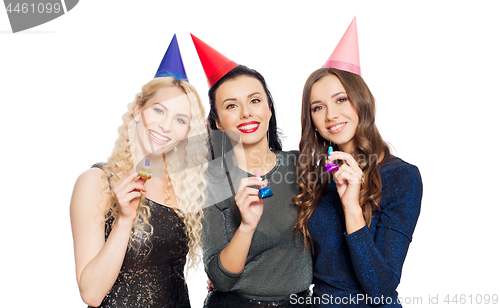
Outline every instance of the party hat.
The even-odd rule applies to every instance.
[[[173,77],[177,79],[182,80],[188,81],[188,80],[181,57],[176,35],[174,34],[169,46],[162,60],[154,78],[161,77]]]
[[[354,18],[343,36],[332,53],[329,58],[323,66],[323,68],[335,68],[341,70],[347,71],[359,75],[361,75],[360,63],[359,58],[359,53],[357,32],[357,28],[356,17]]]
[[[204,70],[208,81],[209,86],[211,87],[221,78],[238,65],[238,64],[232,61],[205,43],[193,35],[191,34],[192,39]]]

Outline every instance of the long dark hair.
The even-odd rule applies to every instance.
[[[274,101],[263,76],[258,72],[243,65],[238,65],[220,79],[210,88],[208,93],[209,97],[210,109],[207,120],[208,131],[210,132],[218,130],[216,123],[219,119],[215,105],[216,91],[223,83],[241,76],[248,76],[259,80],[263,87],[267,96],[269,107],[272,113],[269,123],[268,132],[268,138],[269,148],[274,151],[281,151],[282,149],[280,134],[277,127],[276,114],[274,106]],[[225,142],[225,144],[230,145],[228,138],[224,141],[219,138],[214,138],[212,133],[211,133],[210,140],[212,159],[214,159],[221,155],[219,142]]]
[[[379,208],[382,186],[379,170],[392,155],[387,144],[382,138],[375,124],[375,100],[371,92],[361,76],[348,72],[331,68],[321,68],[312,73],[307,80],[304,87],[302,101],[302,113],[301,117],[302,133],[299,146],[300,158],[297,175],[300,188],[300,194],[292,199],[299,208],[299,217],[295,230],[296,234],[300,232],[312,247],[312,239],[307,228],[308,220],[320,201],[327,185],[329,174],[322,171],[326,158],[326,152],[330,142],[322,137],[315,129],[311,116],[310,101],[312,86],[323,77],[333,75],[337,77],[346,91],[349,100],[359,117],[359,123],[356,129],[354,140],[355,147],[353,155],[364,174],[364,181],[361,186],[360,197],[360,204],[363,210],[365,221],[369,227],[372,217],[372,212]],[[338,151],[339,147],[335,145],[333,150]],[[380,157],[384,158],[379,162]]]

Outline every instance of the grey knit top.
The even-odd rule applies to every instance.
[[[264,199],[264,210],[253,237],[244,269],[239,273],[232,273],[223,268],[219,258],[220,252],[225,248],[232,238],[240,224],[241,218],[239,210],[234,199],[234,195],[238,189],[241,179],[256,176],[246,172],[234,165],[230,165],[221,169],[220,159],[212,162],[207,171],[208,186],[206,192],[206,206],[204,213],[202,240],[205,268],[208,276],[218,291],[233,291],[249,295],[264,296],[285,296],[307,290],[312,282],[312,261],[309,249],[304,247],[304,241],[302,237],[295,238],[294,229],[298,217],[297,208],[291,200],[298,193],[298,186],[296,182],[296,168],[298,156],[298,151],[283,152],[276,151],[277,162],[273,169],[261,177],[268,180],[273,193],[271,197]]]

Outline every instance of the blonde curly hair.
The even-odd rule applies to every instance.
[[[115,184],[128,172],[135,168],[136,125],[133,114],[133,110],[136,105],[142,106],[160,89],[167,87],[176,87],[184,91],[191,103],[191,119],[187,137],[177,145],[176,149],[164,155],[166,172],[170,177],[179,210],[175,210],[183,219],[186,234],[189,240],[188,245],[189,249],[187,267],[191,268],[196,267],[200,259],[200,249],[201,220],[203,215],[201,209],[205,199],[204,191],[206,187],[206,180],[204,175],[207,165],[207,154],[206,139],[207,133],[204,109],[199,96],[194,87],[187,82],[170,77],[160,77],[154,79],[143,86],[141,92],[137,94],[134,101],[128,105],[128,110],[122,117],[123,123],[118,129],[119,136],[115,143],[115,147],[104,168],[103,182],[110,184],[105,191],[110,196],[109,210],[106,220],[112,220],[111,229],[118,216],[118,212],[115,195],[111,192]],[[142,195],[137,211],[137,215],[129,241],[129,249],[138,249],[140,242],[137,235],[142,234],[146,236],[146,244],[154,231],[148,221],[150,217],[150,210],[144,201],[144,195]],[[169,187],[166,187],[167,197]]]

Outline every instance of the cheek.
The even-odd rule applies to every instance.
[[[352,120],[357,122],[359,121],[359,117],[357,112],[352,105],[353,104],[349,102],[349,105],[346,105],[344,111],[348,117]]]
[[[176,128],[176,136],[178,139],[182,139],[186,137],[189,127],[187,126],[183,126]]]
[[[224,111],[222,111],[218,113],[219,120],[219,124],[221,125],[224,130],[227,129],[227,125],[228,125],[233,122],[234,122],[234,117],[232,113],[230,112]]]
[[[359,123],[359,117],[357,113],[353,108],[352,111],[350,115],[351,118],[354,124],[355,122],[356,126],[357,127]]]
[[[157,115],[153,112],[149,111],[151,110],[147,110],[143,112],[142,116],[142,120],[143,120],[145,125],[148,126],[152,124],[157,122]]]
[[[317,113],[312,113],[310,114],[311,116],[312,121],[315,127],[316,128],[320,127],[320,123],[321,121],[319,113],[315,112]]]
[[[268,104],[266,103],[268,102],[264,102],[259,106],[258,106],[254,112],[254,113],[260,115],[258,116],[264,119],[269,118],[270,118],[271,114],[271,112]]]

